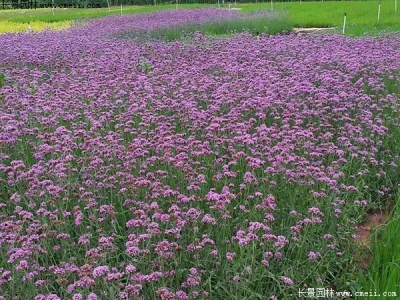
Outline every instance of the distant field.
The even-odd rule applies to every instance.
[[[28,28],[28,22],[31,22],[31,26],[33,30],[42,30],[48,27],[54,30],[68,28],[73,24],[69,21],[80,19],[84,19],[102,17],[113,14],[120,14],[121,12],[120,7],[112,7],[110,11],[108,8],[92,9],[67,8],[69,9],[56,8],[54,16],[52,13],[51,8],[42,8],[34,10],[22,9],[24,10],[0,10],[0,33],[26,31]],[[123,14],[128,14],[150,12],[165,9],[170,9],[175,8],[175,5],[167,5],[163,6],[131,6],[123,7]],[[185,8],[207,7],[205,6],[195,5],[185,5]]]
[[[274,9],[287,12],[295,27],[336,27],[341,28],[343,24],[343,14],[347,13],[347,23],[346,34],[363,35],[365,32],[372,33],[380,32],[384,30],[392,31],[396,31],[400,30],[400,15],[399,11],[395,12],[395,0],[385,0],[381,2],[380,24],[377,24],[378,1],[358,1],[306,2],[274,3]],[[263,3],[261,4],[244,4],[240,6],[243,11],[253,11],[259,9],[270,9],[271,3]]]
[[[377,23],[378,1],[307,2],[274,3],[272,9],[287,13],[291,22],[297,27],[334,27],[341,28],[343,21],[343,14],[347,12],[347,23],[346,34],[350,34],[359,36],[366,33],[371,34],[384,31],[396,31],[400,30],[400,13],[394,11],[394,0],[386,0],[381,2],[381,7],[380,24]],[[71,25],[65,22],[58,24],[45,24],[78,19],[100,17],[112,14],[120,14],[120,7],[112,7],[110,12],[108,8],[92,9],[57,9],[53,16],[50,8],[33,10],[19,10],[1,11],[0,16],[0,32],[19,31],[27,29],[27,22],[31,22],[33,30],[41,30],[48,26],[57,29],[61,29]],[[131,6],[123,7],[123,14],[127,14],[148,12],[165,9],[173,9],[177,6],[171,5],[153,6]],[[237,7],[242,9],[243,13],[259,10],[271,9],[271,2],[266,3],[238,4]],[[190,8],[209,7],[211,5],[195,4],[182,5],[178,6],[180,8]],[[22,23],[22,26],[13,23]],[[44,23],[38,23],[38,21],[46,22]],[[223,8],[228,8],[226,4]],[[217,4],[211,6],[217,7]]]
[[[82,18],[88,18],[101,17],[113,14],[120,14],[120,7],[111,7],[111,11],[106,7],[96,9],[88,9],[70,8],[66,9],[60,8],[56,8],[54,16],[52,15],[51,8],[42,8],[34,10],[23,9],[19,10],[0,10],[0,20],[4,20],[6,19],[10,21],[24,23],[28,21],[34,21],[38,20],[48,22],[55,22],[67,20],[72,20]],[[149,12],[165,9],[172,9],[176,7],[175,5],[165,5],[161,6],[127,6],[123,7],[123,13],[127,14]],[[179,7],[189,8],[208,7],[207,5],[199,5],[195,4],[193,5],[183,5]]]

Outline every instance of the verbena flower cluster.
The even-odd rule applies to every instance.
[[[162,28],[171,27],[176,27],[188,24],[201,24],[211,22],[218,22],[240,18],[247,16],[236,11],[220,10],[208,8],[206,9],[191,9],[169,10],[161,11],[156,13],[138,14],[119,16],[110,16],[92,21],[88,28],[91,31],[98,31],[101,35],[115,33],[139,31],[150,31]],[[266,12],[256,14],[263,14],[267,17],[272,17],[271,13]]]
[[[57,32],[26,34],[7,34],[0,36],[0,72],[6,75],[0,95],[0,299],[208,299],[244,299],[258,294],[263,299],[275,299],[295,293],[300,286],[327,287],[342,272],[348,258],[346,250],[358,218],[373,201],[390,196],[398,171],[398,153],[394,152],[391,130],[399,127],[399,99],[393,91],[399,82],[400,57],[400,39],[398,35],[375,38],[353,39],[337,35],[254,36],[243,34],[230,38],[212,38],[196,34],[190,42],[150,42],[139,44],[132,40],[112,38],[112,34],[132,28],[147,28],[182,23],[195,17],[202,20],[230,17],[235,13],[221,10],[192,10],[109,18],[94,21],[86,27]]]

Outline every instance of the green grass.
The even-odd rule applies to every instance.
[[[151,38],[169,41],[180,39],[190,38],[194,32],[200,32],[204,34],[219,36],[230,36],[231,34],[243,32],[249,32],[253,34],[259,34],[263,33],[270,34],[274,34],[292,31],[292,25],[288,17],[276,15],[276,17],[268,18],[257,16],[232,20],[204,23],[206,24],[197,24],[193,23],[185,25],[159,29],[151,32],[127,32],[121,35],[123,37],[127,37],[143,39]]]
[[[51,8],[41,8],[34,10],[25,9],[15,10],[1,10],[0,21],[5,20],[20,23],[26,23],[30,21],[56,22],[68,20],[103,17],[109,15],[116,15],[120,14],[120,6],[111,7],[110,12],[107,7],[86,9],[87,8],[71,8],[65,9],[56,7],[54,16],[52,13]],[[175,9],[176,5],[164,5],[160,6],[123,6],[123,14],[128,14],[152,12],[160,10]],[[194,4],[190,4],[186,5],[181,5],[178,7],[189,9],[193,8],[210,7],[210,5]]]
[[[374,256],[373,262],[369,269],[367,274],[363,274],[360,278],[360,282],[362,283],[362,290],[367,292],[371,291],[374,293],[375,291],[383,297],[385,297],[384,292],[396,292],[398,297],[400,296],[400,212],[400,192],[397,192],[396,204],[391,217],[385,225],[376,230],[372,237],[373,245],[369,250]],[[369,296],[367,297],[363,297],[363,299],[375,299],[377,297]]]
[[[54,22],[34,21],[31,22],[31,26],[32,30],[37,31],[41,31],[45,29],[58,30],[60,30],[65,29],[71,27],[72,21],[68,20],[63,21],[55,22]],[[0,35],[1,33],[12,32],[18,32],[27,31],[29,26],[27,22],[25,23],[13,22],[5,20],[1,20],[0,23]]]
[[[381,199],[376,202],[382,206],[375,207],[379,210],[388,211],[384,208],[391,205],[393,209],[386,223],[375,228],[370,238],[372,246],[365,245],[361,246],[361,250],[365,252],[367,258],[372,257],[368,270],[366,272],[355,269],[353,273],[357,276],[355,285],[358,292],[372,292],[372,295],[356,297],[356,299],[399,299],[400,295],[400,197],[399,182],[400,174],[400,170],[395,170],[386,174],[386,180],[393,188],[393,192],[394,196],[389,199]],[[399,112],[386,108],[383,115],[387,116],[385,123],[391,136],[385,139],[385,146],[389,148],[392,153],[399,153],[400,149],[399,141],[400,139],[400,130],[398,124],[399,116]],[[400,84],[397,80],[386,77],[384,81],[388,93],[398,96],[400,95]],[[390,296],[383,294],[387,292],[395,292],[398,296]],[[399,158],[396,158],[396,164],[400,163]],[[374,296],[375,291],[381,297]],[[378,196],[372,194],[373,200]],[[373,189],[378,190],[377,185]],[[372,179],[370,183],[374,184]]]
[[[273,4],[274,11],[286,13],[294,27],[335,27],[340,31],[343,24],[343,14],[347,12],[347,19],[346,34],[349,35],[361,36],[365,34],[377,34],[381,32],[391,32],[400,30],[400,8],[397,13],[394,10],[394,0],[383,0],[381,3],[381,9],[380,22],[377,24],[378,1],[335,1],[313,2],[278,2]],[[32,22],[33,28],[36,21],[51,23],[70,20],[100,17],[112,14],[120,14],[120,7],[112,7],[110,12],[107,7],[98,9],[80,9],[76,8],[62,9],[57,9],[53,16],[50,8],[39,9],[35,10],[11,10],[1,11],[0,18],[0,33],[12,30],[12,23],[24,23],[24,28],[27,28],[27,22]],[[151,12],[159,10],[170,9],[176,9],[175,3],[166,5],[152,6],[129,6],[123,7],[123,13],[127,14]],[[236,6],[244,13],[260,10],[271,9],[271,2],[261,3],[239,4]],[[202,4],[180,4],[178,8],[184,8],[217,7],[217,4],[212,5]],[[11,23],[3,24],[6,20]],[[221,8],[228,8],[226,4]],[[15,24],[15,30],[18,26]]]
[[[3,73],[0,73],[0,87],[1,89],[4,85],[4,83],[5,75]]]
[[[274,3],[274,9],[287,12],[290,16],[295,26],[317,26],[321,27],[338,26],[342,26],[343,22],[343,14],[347,12],[347,20],[349,24],[375,24],[377,20],[378,7],[379,1],[335,1],[313,2],[297,2],[280,2]],[[394,0],[383,0],[381,3],[381,17],[380,19],[382,24],[395,25],[400,19],[400,12],[395,13],[394,8]],[[254,11],[261,9],[270,9],[270,3],[264,3],[260,4],[240,4],[243,12]]]
[[[51,8],[41,8],[34,10],[27,9],[13,10],[0,10],[0,33],[27,31],[28,26],[28,22],[30,22],[33,30],[40,31],[46,28],[50,28],[54,30],[63,29],[70,27],[72,23],[70,21],[81,19],[87,19],[103,17],[109,15],[119,15],[121,12],[120,7],[111,7],[110,11],[107,7],[102,8],[91,9],[67,8],[69,9],[56,8],[54,15],[52,13]],[[160,10],[174,9],[176,5],[163,5],[161,6],[127,6],[123,7],[123,14],[130,14],[152,12]],[[209,7],[210,5],[193,4],[178,6],[181,8],[194,8]]]
[[[280,11],[286,12],[289,16],[295,27],[336,27],[341,30],[343,24],[343,14],[347,13],[346,30],[346,34],[359,36],[365,33],[374,34],[383,31],[400,31],[400,11],[394,12],[394,0],[382,0],[381,5],[380,23],[377,23],[378,5],[379,1],[348,1],[300,2],[289,2],[274,3],[274,9]],[[248,12],[263,9],[271,9],[271,3],[262,3],[260,4],[244,4],[240,5],[243,12]]]

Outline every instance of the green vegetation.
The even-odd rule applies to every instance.
[[[379,227],[372,236],[373,246],[368,249],[373,255],[374,258],[372,264],[369,269],[367,275],[364,274],[360,277],[363,284],[363,291],[368,291],[376,292],[384,297],[383,292],[397,292],[397,297],[400,290],[400,206],[400,191],[396,198],[396,205],[389,221],[384,225]],[[362,299],[376,299],[376,297],[370,296],[369,297],[365,297]]]
[[[343,24],[343,14],[347,12],[347,19],[346,34],[350,35],[361,36],[365,34],[376,34],[380,32],[391,32],[400,30],[400,12],[394,12],[394,0],[385,0],[381,2],[380,23],[377,22],[378,5],[378,1],[356,1],[294,2],[278,2],[273,4],[273,9],[287,14],[294,27],[335,27],[340,31]],[[120,7],[112,7],[110,11],[106,7],[98,9],[80,9],[76,8],[62,9],[58,8],[53,16],[50,8],[31,10],[18,10],[2,11],[0,18],[0,32],[17,31],[26,30],[28,22],[32,22],[32,28],[35,30],[42,30],[47,26],[58,29],[64,28],[69,26],[64,23],[57,26],[47,24],[43,25],[36,22],[40,21],[50,23],[90,18],[101,17],[112,14],[121,14]],[[144,13],[167,9],[176,9],[176,4],[167,4],[169,5],[151,6],[127,6],[123,7],[123,14]],[[271,9],[271,2],[265,3],[238,4],[236,8],[240,8],[243,13],[261,10]],[[217,4],[213,5],[201,4],[179,4],[177,8],[182,8],[217,7]],[[228,5],[225,4],[220,7],[228,10]],[[23,27],[13,23],[24,23]]]
[[[299,1],[286,3],[282,2],[273,4],[274,9],[285,12],[289,15],[290,19],[293,23],[294,27],[335,27],[340,30],[343,25],[343,14],[347,13],[346,34],[359,36],[366,33],[373,34],[384,31],[396,31],[400,30],[400,12],[394,12],[395,4],[394,0],[383,0],[381,3],[380,23],[377,22],[378,8],[379,1],[362,1],[302,2]],[[263,3],[261,4],[244,4],[240,6],[243,12],[247,12],[262,9],[271,9],[271,3]]]
[[[230,35],[234,33],[249,32],[256,35],[261,33],[270,34],[274,34],[288,32],[292,31],[293,26],[289,19],[286,16],[278,16],[271,18],[267,18],[264,16],[255,16],[247,18],[244,18],[199,24],[192,23],[181,26],[170,27],[148,32],[138,32],[134,31],[125,33],[121,35],[122,37],[137,38],[142,39],[140,40],[151,38],[158,39],[162,39],[167,41],[171,41],[183,38],[190,38],[193,33],[198,32],[205,34],[222,36],[220,35]]]
[[[69,9],[56,8],[54,16],[52,13],[51,8],[42,8],[34,10],[22,9],[24,10],[1,10],[0,19],[0,33],[27,31],[28,26],[28,22],[30,22],[33,30],[40,31],[49,28],[55,30],[64,29],[69,27],[73,24],[70,21],[81,19],[86,19],[102,17],[109,15],[117,15],[121,13],[120,7],[113,7],[109,10],[106,6],[102,8],[97,9],[67,8]],[[173,9],[176,5],[164,5],[162,6],[129,6],[123,7],[123,14],[128,14],[152,12],[160,10]],[[182,8],[193,8],[206,7],[210,6],[193,4],[182,6]]]
[[[39,21],[33,21],[32,23],[31,21],[31,26],[32,30],[37,31],[41,31],[47,29],[56,30],[60,30],[65,29],[71,27],[72,22],[70,21],[49,22]],[[26,23],[13,22],[5,20],[1,20],[3,21],[0,21],[0,35],[1,33],[10,32],[18,32],[27,31],[29,26],[27,21]]]
[[[110,10],[106,7],[100,8],[92,8],[88,9],[84,8],[71,8],[65,9],[56,7],[54,16],[52,13],[51,8],[42,8],[34,10],[29,10],[25,9],[21,10],[2,10],[0,16],[0,21],[6,20],[19,23],[26,23],[30,21],[38,21],[49,22],[47,23],[69,20],[92,18],[103,17],[109,15],[117,15],[121,13],[119,6],[114,6]],[[165,5],[161,6],[123,6],[123,14],[145,13],[169,9],[175,9],[176,5]],[[178,7],[188,9],[204,7],[210,7],[210,5],[193,4],[189,4],[180,6]]]

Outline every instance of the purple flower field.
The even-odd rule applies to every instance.
[[[107,34],[136,31],[149,31],[169,27],[174,27],[192,23],[193,24],[201,24],[211,22],[220,22],[240,18],[242,15],[236,11],[222,10],[208,8],[206,9],[193,9],[169,10],[152,13],[119,16],[111,16],[104,18],[93,20],[87,29],[92,35],[93,31],[101,36]],[[270,13],[264,12],[265,17],[269,17]]]
[[[241,34],[229,39],[195,35],[190,43],[178,41],[137,43],[133,40],[111,37],[126,30],[181,24],[196,17],[200,21],[233,18],[236,13],[223,10],[194,10],[156,13],[151,15],[112,17],[94,21],[85,27],[56,32],[0,35],[0,71],[5,77],[0,96],[0,299],[32,299],[39,300],[74,299],[293,299],[299,288],[336,286],[345,290],[344,275],[350,271],[352,260],[349,246],[355,237],[356,225],[366,211],[390,200],[399,182],[399,122],[400,38],[398,34],[372,38],[354,39],[337,35],[313,35],[257,36]]]

